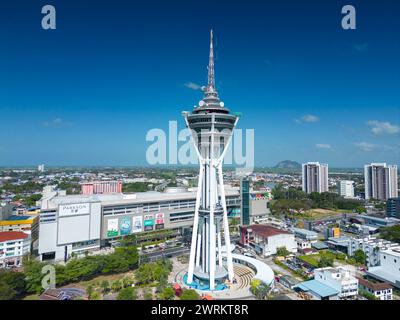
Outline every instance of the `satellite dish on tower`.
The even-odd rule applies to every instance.
[[[221,107],[224,107],[224,102],[220,101],[222,102],[219,103]]]
[[[199,100],[199,106],[201,107],[205,105],[205,103],[202,99],[200,102]]]

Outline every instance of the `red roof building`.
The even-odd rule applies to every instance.
[[[0,232],[0,268],[9,267],[16,268],[21,267],[22,263],[22,256],[25,254],[30,252],[30,240],[29,235],[19,231],[7,231],[5,232]]]
[[[240,227],[240,231],[241,235],[240,242],[242,245],[251,247],[259,254],[264,256],[268,256],[272,254],[276,254],[277,248],[285,247],[288,251],[293,253],[297,252],[297,244],[295,240],[294,234],[290,232],[285,230],[279,229],[270,225],[264,224],[257,224],[253,225]]]
[[[362,290],[374,295],[377,299],[382,300],[393,300],[393,287],[389,283],[383,282],[372,282],[360,277],[359,279],[358,277],[359,284],[359,288]]]
[[[6,242],[16,240],[20,240],[25,239],[29,236],[26,233],[17,231],[8,231],[4,232],[0,232],[0,242]]]

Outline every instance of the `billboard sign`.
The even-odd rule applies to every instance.
[[[131,217],[125,217],[121,219],[120,224],[120,235],[127,235],[131,234],[132,230],[132,222],[130,218]]]
[[[154,215],[150,214],[152,215],[144,215],[144,230],[146,231],[153,230],[154,226]]]
[[[90,203],[79,203],[75,204],[68,204],[62,205],[64,204],[59,205],[59,208],[58,213],[60,217],[84,214],[89,214],[90,212]]]
[[[107,237],[113,237],[118,236],[118,219],[110,219],[108,220],[107,231]]]
[[[155,229],[163,229],[164,227],[164,213],[159,213],[155,214]]]
[[[132,233],[136,233],[141,232],[143,231],[142,220],[142,216],[135,216],[131,219],[133,219],[132,228]]]

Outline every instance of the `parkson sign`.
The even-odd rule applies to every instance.
[[[60,217],[65,216],[77,215],[84,214],[89,214],[90,212],[90,204],[88,203],[81,203],[77,204],[59,205],[59,215]]]

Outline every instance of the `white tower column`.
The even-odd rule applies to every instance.
[[[189,284],[193,282],[193,277],[195,258],[196,245],[197,241],[197,237],[199,221],[199,211],[201,195],[202,184],[203,182],[204,171],[201,160],[200,161],[200,166],[199,175],[198,188],[196,198],[196,203],[195,207],[194,220],[192,232],[192,240],[190,254],[189,263],[188,276],[187,280]]]

